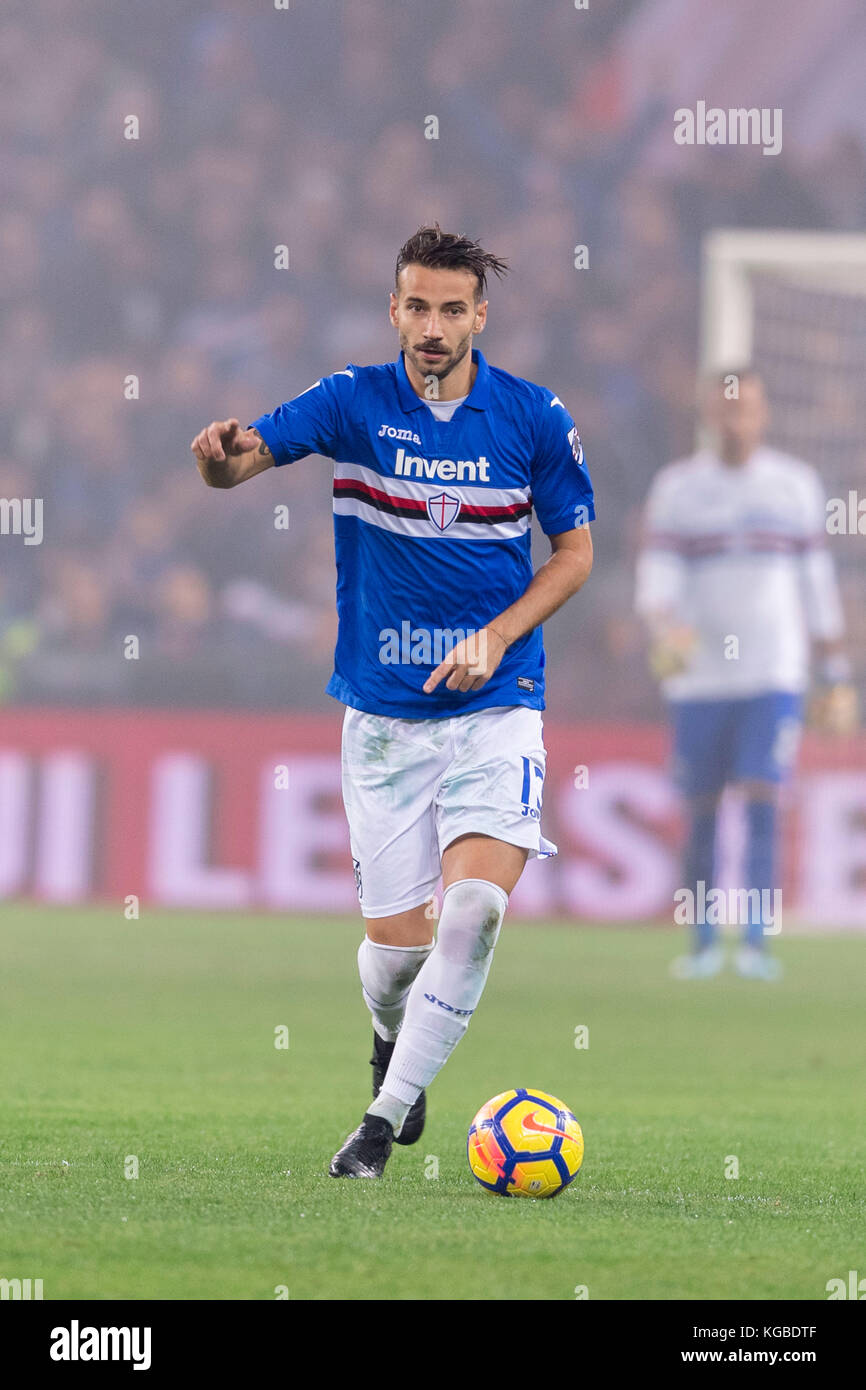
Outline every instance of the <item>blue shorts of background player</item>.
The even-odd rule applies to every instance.
[[[671,702],[674,738],[674,776],[689,802],[690,824],[684,859],[684,884],[697,893],[696,884],[703,881],[707,890],[715,884],[716,864],[715,844],[718,802],[726,785],[740,786],[745,798],[746,839],[740,886],[771,891],[778,886],[777,861],[778,789],[793,769],[802,729],[803,695],[794,692],[772,691],[749,697],[701,700],[676,700]],[[756,951],[763,956],[766,939],[762,914],[750,901],[749,921],[742,924],[745,949],[738,958],[740,973],[771,974],[770,966],[754,959]],[[695,953],[704,962],[683,974],[712,974],[721,966],[721,955],[717,948],[717,927],[705,922],[695,922]]]
[[[715,700],[679,700],[671,702],[674,728],[674,770],[678,784],[688,798],[719,794],[726,784],[756,781],[780,784],[788,777],[796,758],[803,718],[803,696],[792,692],[771,692],[751,697]]]

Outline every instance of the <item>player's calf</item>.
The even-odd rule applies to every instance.
[[[447,1061],[463,1035],[483,992],[508,900],[503,890],[487,880],[466,878],[451,884],[445,891],[439,922],[437,943],[417,977],[408,997],[405,1016],[381,1092],[367,1113],[387,1119],[399,1134],[413,1106]]]
[[[423,1089],[406,1115],[401,1128],[395,1132],[395,1142],[402,1145],[411,1145],[419,1140],[424,1129],[426,1118],[426,1093]],[[373,1070],[373,1095],[374,1101],[378,1097],[384,1083],[396,1043],[387,1041],[374,1031],[374,1045],[371,1063]]]

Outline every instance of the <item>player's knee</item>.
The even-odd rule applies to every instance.
[[[503,890],[486,880],[468,879],[455,881],[445,891],[438,935],[439,949],[444,957],[459,964],[482,966],[492,954],[503,920],[508,900]]]
[[[435,919],[435,899],[431,899],[419,906],[390,916],[375,918],[365,918],[365,929],[367,938],[374,944],[392,947],[419,948],[430,943]]]

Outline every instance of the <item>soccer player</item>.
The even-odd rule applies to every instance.
[[[843,619],[832,562],[826,549],[825,504],[819,477],[811,465],[762,444],[769,417],[764,385],[756,371],[718,373],[703,385],[703,416],[712,443],[691,457],[659,470],[646,503],[644,545],[638,562],[636,602],[649,628],[651,665],[671,706],[675,772],[688,802],[690,826],[685,854],[684,882],[699,902],[714,883],[716,824],[720,795],[728,783],[739,788],[745,803],[746,842],[743,870],[748,893],[749,910],[735,964],[740,975],[765,980],[777,979],[780,964],[767,950],[768,934],[777,931],[771,890],[778,886],[777,831],[779,791],[796,757],[813,645],[817,662],[816,723],[843,733],[856,721],[856,702],[843,646]],[[678,978],[711,977],[723,967],[724,956],[714,924],[697,920],[692,952],[672,963]]]
[[[191,444],[207,485],[231,488],[263,471],[316,453],[333,459],[338,635],[329,693],[346,706],[342,737],[343,790],[357,890],[367,931],[357,954],[362,990],[373,1023],[373,1103],[329,1166],[332,1177],[380,1178],[393,1144],[417,1142],[425,1121],[425,1092],[463,1036],[482,994],[509,898],[528,859],[557,853],[539,829],[546,758],[543,742],[544,664],[541,624],[580,589],[592,567],[593,494],[575,424],[557,394],[489,365],[472,341],[486,327],[486,272],[505,273],[507,264],[464,236],[442,232],[438,225],[421,228],[399,251],[389,313],[401,347],[396,362],[365,366],[349,364],[242,430],[237,419],[212,422]],[[529,524],[534,509],[553,553],[533,575]],[[436,940],[432,939],[436,885],[441,875],[443,891]]]

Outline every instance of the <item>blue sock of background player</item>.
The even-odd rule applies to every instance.
[[[775,886],[777,808],[774,802],[762,799],[749,799],[746,804],[746,826],[745,887],[761,890],[760,906],[755,906],[750,898],[749,921],[744,934],[745,944],[762,950],[765,945],[764,925],[772,926],[773,902],[772,892]],[[765,906],[769,913],[768,920],[764,922]]]
[[[693,807],[688,839],[684,855],[684,882],[696,895],[696,903],[701,900],[697,884],[703,881],[706,893],[713,886],[717,808],[713,806],[699,805]],[[717,937],[717,927],[706,922],[697,921],[694,926],[695,950],[702,950],[715,944]]]

